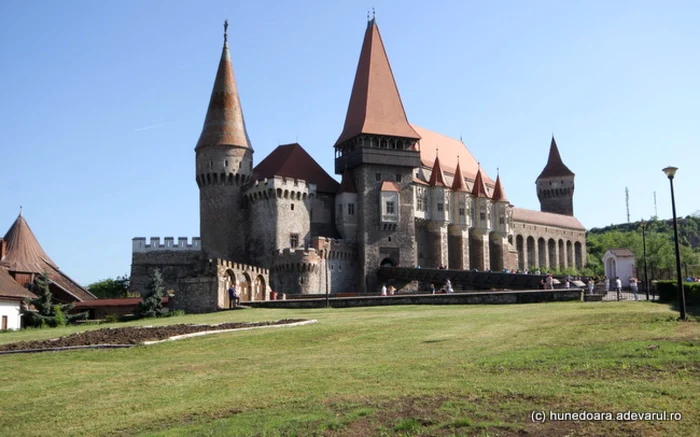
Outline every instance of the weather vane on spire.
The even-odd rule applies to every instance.
[[[19,217],[20,216],[24,215],[23,214],[22,209],[22,205],[20,205]]]
[[[375,15],[375,9],[376,8],[372,7],[372,20],[375,20],[376,16]]]
[[[501,168],[497,167],[497,176],[500,176],[500,169]]]
[[[224,22],[224,42],[227,43],[227,34],[228,22],[227,18]]]

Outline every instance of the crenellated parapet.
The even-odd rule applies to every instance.
[[[273,178],[268,178],[256,181],[250,184],[247,188],[244,195],[249,202],[255,202],[256,200],[274,198],[281,199],[300,200],[305,201],[316,196],[316,185],[301,179],[282,177],[284,176],[276,176]]]
[[[269,269],[264,268],[241,263],[237,263],[229,260],[221,259],[216,259],[216,263],[217,267],[225,269],[230,269],[240,271],[248,271],[252,273],[263,275],[269,275]]]
[[[193,237],[189,243],[187,237],[178,237],[176,244],[174,237],[164,237],[162,245],[160,241],[160,237],[150,237],[150,244],[145,237],[136,237],[132,239],[132,253],[141,253],[157,251],[201,251],[201,241],[200,237]]]
[[[354,260],[356,256],[356,245],[353,243],[345,240],[328,238],[326,237],[315,237],[311,239],[310,246],[317,251],[320,257],[325,259]]]

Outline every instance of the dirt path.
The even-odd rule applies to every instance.
[[[68,347],[98,345],[136,345],[148,341],[164,340],[174,336],[207,331],[245,328],[275,325],[281,325],[306,321],[302,319],[284,319],[270,322],[230,323],[211,325],[180,324],[154,327],[135,327],[109,328],[85,331],[54,339],[31,341],[24,341],[0,345],[0,352],[42,349],[50,349]]]

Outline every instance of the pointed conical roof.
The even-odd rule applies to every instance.
[[[361,51],[343,130],[336,143],[337,145],[355,136],[362,134],[377,134],[416,139],[421,138],[408,122],[376,21],[372,19],[368,23]]]
[[[548,160],[547,164],[537,179],[549,177],[574,176],[574,174],[562,161],[554,136],[552,136]]]
[[[507,202],[508,201],[505,195],[500,178],[500,175],[498,175],[497,178],[492,196],[492,200],[497,201]]]
[[[346,169],[343,173],[341,182],[340,186],[338,190],[338,194],[345,193],[357,193],[357,189],[355,183],[352,173]]]
[[[489,198],[486,186],[483,179],[482,172],[480,168],[478,168],[475,179],[473,188],[471,193],[474,197],[481,198]]]
[[[208,146],[229,145],[252,149],[246,128],[236,83],[225,33],[225,40],[219,65],[202,131],[195,150]]]
[[[451,189],[456,192],[464,192],[468,191],[466,184],[464,181],[464,177],[461,170],[459,159],[457,165],[455,172]]]
[[[42,273],[46,264],[56,268],[55,264],[44,251],[21,213],[17,218],[4,237],[7,245],[5,257],[0,262],[0,264],[12,271]]]
[[[436,156],[433,166],[431,176],[429,181],[429,185],[432,186],[446,187],[447,185],[445,181],[445,177],[440,164],[439,157]]]
[[[62,272],[44,251],[21,213],[3,238],[7,243],[5,256],[0,261],[0,266],[12,272],[34,273],[38,274],[47,273],[50,281],[74,297],[70,298],[79,301],[95,299],[93,295]]]

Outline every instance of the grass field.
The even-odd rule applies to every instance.
[[[131,435],[168,436],[364,436],[368,435],[493,436],[676,436],[700,435],[700,322],[676,322],[677,314],[664,305],[642,302],[610,303],[576,303],[482,306],[405,306],[341,309],[280,310],[256,309],[137,322],[132,324],[213,323],[228,321],[261,321],[288,318],[318,319],[319,323],[300,327],[256,330],[208,336],[129,349],[10,355],[0,356],[0,436]],[[681,421],[553,421],[549,412],[656,412],[681,413]],[[0,335],[0,343],[60,336],[83,328],[32,330]],[[533,411],[546,413],[545,423],[531,423]]]

